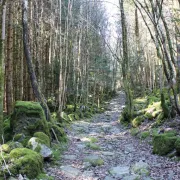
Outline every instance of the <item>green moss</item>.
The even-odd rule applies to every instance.
[[[164,113],[163,112],[161,113],[157,116],[156,121],[157,125],[161,125],[164,121]]]
[[[153,113],[147,112],[146,112],[144,116],[146,118],[150,120],[152,120],[154,118],[152,114]]]
[[[159,102],[160,101],[160,97],[155,96],[151,95],[152,96],[149,95],[147,99],[148,99],[148,104],[150,104],[150,105],[154,103],[155,102]]]
[[[42,173],[38,175],[35,180],[54,180],[54,177],[49,176],[46,174],[45,174]]]
[[[143,131],[145,132],[141,132],[140,137],[141,139],[145,139],[150,136],[150,132],[148,131]]]
[[[141,125],[141,124],[144,120],[144,116],[139,116],[135,118],[132,120],[132,126],[136,128],[137,127]]]
[[[94,137],[91,137],[89,138],[91,143],[95,143],[98,142],[98,139]]]
[[[39,153],[41,151],[41,147],[42,146],[38,145],[37,146],[34,150],[34,151]]]
[[[85,112],[84,115],[84,117],[89,118],[93,117],[91,116],[93,115],[89,112]]]
[[[70,120],[70,121],[74,121],[75,119],[75,118],[74,114],[69,114],[68,117]]]
[[[62,120],[69,121],[70,120],[68,116],[65,112],[61,112],[60,118],[61,116]]]
[[[75,106],[73,105],[66,105],[66,109],[64,110],[69,113],[70,113],[74,112]]]
[[[137,128],[131,128],[130,132],[132,136],[136,136],[139,132],[139,129]]]
[[[93,150],[100,150],[100,146],[96,144],[89,142],[86,144],[87,147]]]
[[[12,140],[12,136],[13,138],[12,134],[12,130],[10,126],[10,118],[9,118],[5,120],[4,120],[3,124],[4,138],[6,142]]]
[[[73,115],[75,116],[75,120],[79,120],[80,118],[78,114],[76,113]]]
[[[10,126],[14,133],[18,134],[22,133],[27,136],[32,136],[35,132],[40,131],[44,132],[45,134],[49,135],[49,131],[44,111],[41,106],[38,102],[21,101],[17,101],[15,104],[14,111],[12,114],[10,121]]]
[[[175,143],[175,148],[178,155],[180,155],[180,137],[178,138],[177,139]]]
[[[95,166],[100,166],[104,164],[104,161],[102,159],[98,159],[96,160],[95,160],[91,162],[90,162],[92,166],[97,167]]]
[[[26,148],[19,148],[12,150],[10,154],[10,159],[12,164],[9,167],[10,170],[12,174],[26,174],[27,177],[32,179],[33,178],[34,178],[39,174],[42,172],[43,162],[41,155],[37,153],[36,152]]]
[[[8,153],[9,153],[11,149],[10,148],[8,144],[3,144],[0,148],[3,152]]]
[[[66,142],[67,141],[67,137],[65,132],[63,128],[58,126],[59,125],[57,125],[53,123],[50,122],[48,123],[49,127],[50,131],[51,129],[51,137],[56,140],[56,138],[53,132],[52,133],[52,128],[55,133],[60,143],[61,142]]]
[[[121,114],[120,118],[120,122],[124,124],[129,123],[130,122],[132,118],[132,114],[129,113],[127,107],[125,107]]]
[[[22,137],[23,139],[24,134],[20,133],[22,134],[16,134],[14,137],[14,141],[19,141]]]
[[[15,142],[11,141],[13,142],[8,142],[8,144],[11,150],[18,148],[23,148],[23,145],[19,142]]]
[[[161,110],[157,110],[152,113],[153,118],[155,118],[163,111]]]
[[[163,93],[161,93],[161,106],[163,110],[164,116],[164,118],[168,118],[170,115],[170,111],[165,101],[165,98]]]
[[[174,134],[166,133],[164,134],[159,134],[154,136],[153,141],[153,153],[160,155],[165,155],[172,151],[175,147],[175,142],[177,138],[177,137],[174,136]]]
[[[57,144],[53,144],[52,146],[52,150],[53,154],[52,157],[54,162],[56,162],[58,159],[58,162],[61,158],[61,154],[65,151],[67,150],[67,144],[65,143],[59,143]]]
[[[93,167],[94,165],[94,167],[103,165],[104,163],[103,159],[99,158],[98,158],[93,159],[92,157],[92,159],[88,157],[88,158],[85,159],[85,162],[89,162]]]
[[[41,132],[36,132],[36,134],[35,132],[33,136],[39,138],[41,141],[41,143],[47,145],[49,148],[50,146],[50,139],[49,138],[45,133]]]

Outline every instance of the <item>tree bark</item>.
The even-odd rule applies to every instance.
[[[46,117],[47,120],[50,121],[50,112],[48,107],[46,103],[46,101],[40,90],[35,73],[32,61],[32,59],[28,42],[28,0],[23,0],[22,7],[22,16],[23,32],[23,36],[24,52],[28,69],[28,72],[30,77],[31,83],[35,96],[40,103],[45,113]]]
[[[2,35],[0,41],[0,143],[4,142],[3,141],[3,107],[4,91],[4,48],[5,32],[5,27],[6,11],[6,5],[4,2],[3,6],[2,19],[1,27],[2,31]]]

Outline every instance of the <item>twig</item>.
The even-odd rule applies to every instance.
[[[53,128],[51,128],[52,131],[54,135],[57,142],[59,143],[59,141],[55,132]]]

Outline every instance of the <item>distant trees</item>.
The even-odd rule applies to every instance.
[[[6,19],[7,23],[7,39],[4,40],[5,46],[4,56],[5,58],[5,74],[4,109],[9,115],[12,111],[13,103],[17,100],[28,100],[32,101],[36,100],[40,101],[42,105],[48,103],[52,100],[55,102],[54,107],[60,114],[68,103],[76,105],[81,104],[86,105],[90,103],[99,105],[104,96],[108,96],[108,93],[115,87],[113,78],[115,78],[116,68],[112,68],[114,61],[108,48],[104,41],[107,37],[107,17],[103,4],[96,0],[92,1],[88,0],[84,1],[63,0],[49,1],[36,1],[23,1],[24,4],[23,9],[20,1],[8,1],[7,8],[7,15]],[[28,9],[24,8],[28,2]],[[23,24],[22,21],[22,12],[23,14]],[[42,103],[45,98],[46,102]]]

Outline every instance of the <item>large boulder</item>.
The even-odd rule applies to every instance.
[[[26,136],[34,136],[32,135],[36,132],[43,132],[49,136],[49,131],[47,122],[45,116],[44,112],[41,106],[38,102],[21,101],[17,101],[15,104],[14,111],[11,117],[10,121],[10,125],[12,130],[14,134],[23,134]]]
[[[43,164],[43,160],[41,156],[41,155],[34,151],[26,148],[16,148],[11,151],[7,159],[6,158],[6,162],[8,166],[8,168],[12,174],[20,174],[25,175],[30,179],[34,179],[41,171],[42,173]],[[8,175],[7,169],[6,169],[4,165],[2,165],[2,166],[0,169],[0,180],[2,176],[3,177],[4,177],[4,173]]]
[[[42,140],[36,137],[32,137],[29,141],[28,143],[28,147],[37,152],[41,154],[44,159],[46,159],[52,157],[52,150],[45,144],[43,144],[43,141],[40,141]]]
[[[175,149],[175,143],[177,139],[177,138],[174,133],[166,133],[162,134],[158,134],[154,136],[153,141],[153,153],[160,155],[166,155]]]

